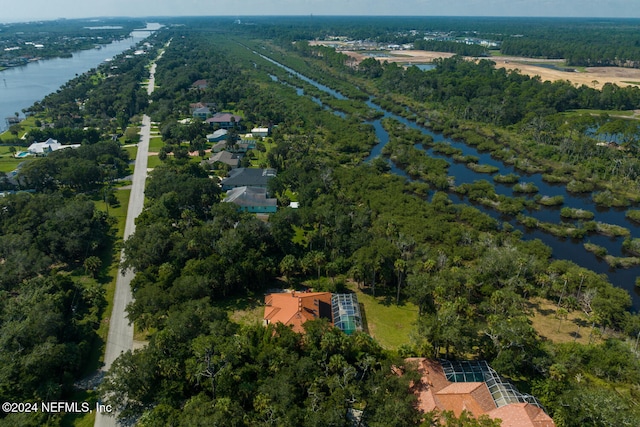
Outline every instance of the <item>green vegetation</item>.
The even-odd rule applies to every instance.
[[[594,253],[597,257],[602,258],[603,258],[608,255],[608,253],[607,249],[601,246],[587,242],[588,243],[584,243],[584,248],[588,251]]]
[[[513,186],[513,191],[516,193],[536,193],[538,192],[538,188],[535,184],[530,182],[525,182],[527,183],[519,183]]]
[[[513,184],[517,183],[520,178],[520,176],[516,174],[501,175],[499,174],[493,177],[494,182],[498,183],[509,184]]]
[[[549,197],[551,196],[540,196],[535,198],[537,203],[542,205],[545,206],[555,206],[562,205],[564,202],[564,197],[561,195]]]
[[[489,165],[482,165],[475,163],[467,163],[467,167],[472,170],[478,173],[485,173],[489,174],[497,172],[499,169],[498,167]]]
[[[626,214],[625,212],[625,217],[635,222],[636,222],[640,223],[640,210],[627,210]]]
[[[361,291],[354,287],[360,304],[362,305],[368,328],[368,333],[378,341],[384,348],[396,350],[411,341],[411,335],[418,318],[418,309],[412,302],[406,302],[401,305],[397,305],[390,302],[394,300],[391,295],[374,297]]]
[[[591,220],[595,217],[594,213],[583,209],[579,209],[567,207],[561,209],[560,213],[561,217],[566,218],[572,219],[587,220]]]
[[[265,18],[260,25],[232,25],[203,18],[167,28],[155,35],[159,44],[172,40],[158,66],[152,104],[139,88],[147,68],[142,58],[122,59],[111,78],[80,77],[32,108],[63,137],[87,139],[80,149],[35,160],[21,173],[39,193],[14,195],[0,200],[6,208],[0,242],[2,288],[3,366],[0,388],[11,391],[10,399],[42,399],[52,389],[60,400],[70,398],[71,382],[91,367],[79,362],[90,356],[88,341],[101,337],[107,286],[117,273],[111,254],[119,247],[104,202],[120,221],[126,190],[113,190],[116,180],[129,172],[127,152],[109,137],[135,127],[141,112],[152,114],[159,134],[145,193],[147,198],[134,235],[124,244],[125,266],[136,271],[129,317],[149,341],[145,348],[119,356],[101,387],[100,398],[143,426],[207,424],[347,425],[347,413],[361,413],[363,424],[371,426],[418,425],[434,421],[415,412],[408,384],[416,376],[409,368],[401,378],[390,367],[403,367],[401,355],[487,360],[501,375],[513,377],[540,399],[559,426],[587,425],[608,401],[607,418],[615,425],[638,425],[636,385],[640,382],[640,366],[631,340],[640,332],[640,316],[630,313],[631,297],[601,275],[568,261],[551,259],[551,249],[538,240],[523,241],[520,233],[467,204],[455,204],[458,195],[562,238],[582,238],[591,232],[628,236],[630,230],[581,218],[574,224],[541,222],[521,212],[563,202],[560,198],[502,196],[485,180],[455,186],[446,160],[429,157],[427,147],[490,174],[492,168],[393,119],[381,121],[390,138],[379,159],[363,163],[377,142],[373,127],[363,121],[377,115],[364,102],[371,94],[378,104],[460,140],[526,172],[537,172],[566,183],[570,191],[602,191],[604,201],[634,201],[637,175],[633,130],[610,118],[561,114],[582,106],[619,109],[638,101],[635,91],[611,87],[602,90],[545,82],[493,67],[490,61],[440,60],[429,73],[372,60],[355,69],[345,55],[330,48],[311,46],[299,38],[327,30],[325,17],[300,25],[297,18]],[[221,191],[189,152],[209,148],[204,136],[212,130],[202,122],[181,123],[195,102],[207,102],[224,111],[242,112],[244,127],[274,124],[271,139],[251,152],[245,161],[278,169],[268,189],[280,202],[279,210],[265,221],[220,201]],[[261,294],[284,283],[290,284],[313,284],[319,289],[341,289],[347,282],[359,295],[371,337],[363,333],[348,336],[320,321],[308,321],[304,336],[282,325],[259,326]],[[591,126],[624,130],[628,151],[598,147],[585,132]],[[346,102],[323,93],[252,51],[260,52],[350,97]],[[552,309],[554,329],[571,326],[558,341],[544,328],[532,323],[532,300]],[[617,268],[635,264],[639,259],[612,257],[588,242],[584,246]],[[360,37],[373,29],[349,22],[335,28]],[[419,181],[410,182],[390,173],[386,157]],[[343,117],[319,106],[310,96],[347,115]],[[190,89],[197,78],[209,81],[207,89]],[[231,143],[242,130],[240,123],[231,129]],[[24,421],[11,416],[1,420],[16,426]],[[284,207],[294,195],[300,209]],[[629,236],[626,246],[633,252],[638,243]],[[58,325],[73,326],[63,337]],[[40,318],[47,328],[28,322]],[[290,85],[305,89],[302,97]],[[36,415],[30,424],[43,424]]]

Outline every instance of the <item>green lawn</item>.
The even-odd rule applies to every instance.
[[[153,155],[148,157],[148,162],[147,167],[150,168],[154,168],[162,164],[162,161],[160,160],[158,155]]]
[[[235,322],[246,325],[251,325],[263,322],[264,308],[264,296],[259,292],[254,294],[235,296],[225,298],[219,301],[215,301],[214,304],[218,307],[224,310],[229,314],[229,318]]]
[[[159,152],[161,148],[165,145],[163,141],[162,142],[162,137],[158,136],[159,137],[152,137],[150,138],[149,151],[152,152]]]
[[[401,303],[401,305],[397,306],[393,297],[385,296],[375,298],[370,295],[359,290],[355,284],[350,284],[349,288],[357,294],[358,300],[364,312],[362,314],[367,324],[369,334],[377,340],[384,348],[391,349],[397,349],[401,344],[410,344],[410,336],[411,332],[415,327],[418,317],[418,308],[414,304],[407,302]]]
[[[131,146],[123,147],[123,149],[129,153],[130,160],[135,160],[137,156],[137,153],[138,149],[137,145],[135,145]]]
[[[5,156],[0,156],[0,172],[4,172],[5,173],[10,172],[16,169],[16,168],[20,163],[25,161],[25,159],[16,159],[12,157],[9,155]]]

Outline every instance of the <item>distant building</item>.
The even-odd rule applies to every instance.
[[[203,79],[201,79],[196,81],[192,84],[192,88],[194,89],[203,90],[207,88],[208,86],[207,80]]]
[[[242,117],[231,113],[216,113],[205,121],[212,127],[217,125],[222,129],[228,129],[236,127],[240,127],[240,124],[242,120]]]
[[[253,128],[251,131],[251,135],[254,137],[267,137],[269,134],[269,128],[265,127],[256,127],[258,128]]]
[[[212,133],[213,134],[208,134],[206,137],[209,143],[210,142],[219,142],[225,140],[226,140],[228,131],[225,129],[219,129]]]
[[[54,151],[62,149],[73,148],[77,148],[81,146],[80,144],[76,144],[64,145],[60,144],[57,140],[50,138],[43,142],[37,142],[30,145],[27,150],[30,155],[39,156],[45,156]]]
[[[192,117],[195,118],[199,119],[204,121],[205,120],[212,115],[211,110],[207,107],[200,107],[198,108],[193,109],[192,113]]]
[[[268,198],[266,188],[242,186],[244,187],[238,187],[228,191],[226,197],[223,202],[236,204],[239,210],[252,213],[275,213],[277,210],[277,199],[273,198]]]
[[[267,188],[268,181],[272,178],[276,176],[276,169],[238,168],[229,172],[228,177],[221,180],[222,191],[227,191],[234,188],[247,186]]]
[[[237,168],[239,165],[240,159],[242,155],[240,155],[237,153],[233,153],[226,151],[219,151],[211,156],[211,157],[204,162],[212,165],[218,162],[224,163],[232,168]]]

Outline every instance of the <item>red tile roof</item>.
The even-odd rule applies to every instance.
[[[553,420],[539,407],[526,403],[513,403],[498,408],[485,382],[448,382],[440,362],[424,358],[410,358],[405,360],[409,364],[415,366],[422,376],[419,382],[412,385],[412,390],[418,399],[418,409],[425,413],[433,411],[453,411],[458,418],[464,409],[476,417],[485,414],[494,419],[502,419],[502,427],[555,427]]]
[[[502,427],[555,427],[553,420],[541,409],[534,405],[527,403],[512,403],[488,412],[488,416],[493,419],[502,419]]]
[[[265,306],[264,319],[266,324],[277,322],[292,326],[293,330],[297,332],[304,332],[302,325],[305,322],[320,317],[320,303],[325,303],[331,306],[331,293],[327,292],[286,292],[269,294],[265,298],[266,308]]]

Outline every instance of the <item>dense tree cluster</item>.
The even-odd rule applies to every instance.
[[[30,113],[45,113],[46,121],[53,124],[55,128],[65,128],[82,129],[88,127],[100,128],[103,134],[115,133],[120,128],[122,133],[133,116],[139,114],[148,104],[146,89],[140,84],[148,74],[146,67],[150,57],[157,49],[152,48],[142,55],[131,55],[132,51],[127,51],[115,57],[110,61],[69,81],[56,92],[48,95],[41,101],[25,110]],[[41,135],[56,135],[64,139],[66,135],[74,135],[74,131],[66,130],[57,131],[53,130],[43,130]],[[93,138],[87,138],[89,142],[94,142]],[[77,139],[73,142],[82,142]]]
[[[241,327],[229,321],[224,313],[212,307],[208,298],[173,305],[167,317],[165,327],[155,335],[145,349],[124,355],[117,360],[102,386],[109,403],[122,410],[122,417],[138,418],[138,424],[144,426],[167,424],[179,426],[204,425],[257,426],[262,425],[347,426],[358,420],[371,426],[403,426],[418,425],[419,417],[412,405],[415,398],[407,392],[411,375],[397,376],[392,371],[393,360],[368,335],[360,334],[349,337],[320,321],[305,323],[306,335],[298,334],[281,325],[266,327],[259,325]]]
[[[70,189],[79,192],[93,190],[104,184],[111,184],[116,178],[123,177],[129,171],[128,158],[128,153],[122,149],[117,142],[102,142],[92,145],[84,145],[75,149],[67,149],[54,152],[44,158],[29,162],[18,171],[17,178],[20,186],[26,189],[41,191],[53,191],[64,188]]]
[[[0,393],[6,401],[35,402],[69,399],[73,391],[72,381],[82,373],[92,346],[96,345],[95,332],[100,323],[100,311],[104,306],[104,289],[96,282],[82,283],[70,275],[71,271],[82,267],[84,261],[100,252],[111,240],[111,222],[104,213],[96,210],[94,204],[81,195],[67,200],[60,194],[47,195],[22,193],[3,197],[0,201],[0,337]],[[4,425],[43,425],[46,414],[12,414],[0,422]]]

